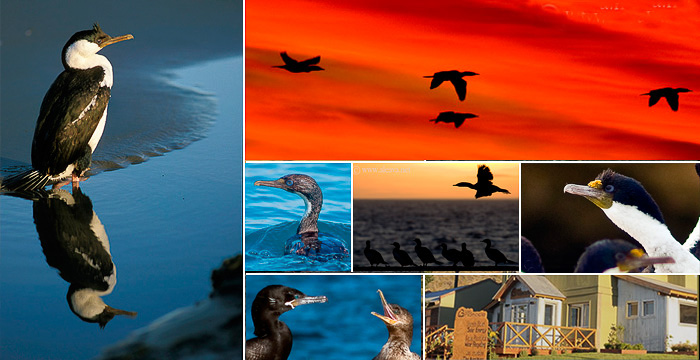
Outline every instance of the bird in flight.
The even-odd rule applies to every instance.
[[[318,56],[301,61],[297,61],[289,56],[286,51],[279,53],[285,64],[272,67],[281,68],[293,73],[301,73],[303,72],[308,73],[314,71],[320,71],[325,70],[317,65],[320,61],[320,56]]]
[[[492,183],[493,175],[489,167],[485,165],[480,165],[478,169],[477,176],[477,183],[473,184],[468,182],[460,182],[452,186],[461,187],[468,187],[477,191],[475,195],[475,198],[490,196],[495,192],[501,192],[507,194],[511,194],[508,190],[500,188]]]
[[[438,115],[436,119],[431,119],[428,121],[433,121],[437,124],[439,122],[454,123],[455,128],[459,128],[463,124],[466,119],[471,118],[475,118],[479,116],[471,113],[459,113],[451,111],[445,111],[447,112],[442,112]]]
[[[686,88],[675,88],[667,87],[648,91],[650,92],[642,94],[639,96],[649,95],[649,107],[655,105],[663,96],[673,111],[677,111],[679,107],[679,93],[693,92]]]
[[[457,70],[451,70],[449,71],[443,71],[437,72],[430,76],[424,76],[424,78],[432,78],[430,89],[433,89],[439,86],[445,81],[450,81],[453,85],[457,93],[458,97],[460,101],[464,101],[466,96],[467,82],[462,78],[465,76],[474,76],[479,74],[474,72],[468,71],[461,72]]]

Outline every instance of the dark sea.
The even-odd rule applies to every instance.
[[[518,200],[354,200],[353,253],[353,265],[362,267],[370,265],[363,253],[367,239],[371,241],[371,247],[380,252],[385,260],[392,266],[400,266],[392,256],[393,242],[398,242],[403,250],[407,251],[415,263],[420,262],[414,251],[414,239],[419,238],[423,245],[431,249],[437,260],[446,264],[447,260],[441,256],[441,250],[436,249],[440,243],[446,243],[449,248],[460,249],[463,242],[467,244],[467,249],[474,254],[475,266],[490,266],[495,264],[485,255],[483,239],[488,238],[492,240],[492,246],[504,253],[508,259],[518,262],[519,239],[518,234],[519,229],[518,220]]]

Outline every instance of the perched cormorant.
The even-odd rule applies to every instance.
[[[515,262],[507,259],[505,255],[501,252],[495,248],[491,248],[491,239],[485,239],[481,241],[486,243],[485,252],[488,258],[495,262],[495,265],[498,266],[498,264],[518,264]]]
[[[691,90],[684,88],[675,88],[668,87],[648,91],[650,92],[642,94],[639,96],[649,95],[649,107],[655,105],[663,96],[673,111],[677,111],[679,107],[679,93],[691,92]]]
[[[287,359],[291,351],[293,339],[289,327],[283,322],[278,319],[280,315],[300,305],[327,302],[326,296],[320,296],[310,297],[296,289],[281,285],[270,285],[259,291],[251,306],[251,312],[253,323],[255,328],[254,333],[255,337],[246,341],[246,360],[283,360]]]
[[[691,252],[695,257],[700,259],[700,217],[694,228],[691,233],[683,244],[683,248]],[[696,173],[700,178],[700,163],[696,163],[695,166]]]
[[[607,169],[597,176],[596,180],[589,182],[587,186],[570,184],[565,186],[564,192],[585,197],[599,207],[612,222],[639,242],[650,257],[671,257],[676,261],[672,264],[659,264],[654,266],[657,272],[673,273],[700,272],[700,261],[677,241],[671,234],[663,219],[661,212],[654,200],[644,188],[639,181]]]
[[[68,41],[63,48],[61,56],[64,70],[55,80],[44,97],[36,125],[31,149],[32,169],[4,179],[2,187],[6,191],[29,191],[42,188],[50,184],[56,184],[71,176],[73,185],[77,187],[81,178],[90,167],[93,153],[104,131],[113,78],[112,65],[105,56],[97,54],[105,46],[133,38],[131,34],[115,37],[111,37],[103,32],[98,24],[94,24],[93,29],[77,32]]]
[[[285,65],[272,66],[277,68],[281,68],[293,73],[301,73],[303,72],[308,73],[314,71],[320,71],[324,69],[317,65],[320,61],[320,55],[303,61],[298,61],[289,57],[286,51],[280,53]]]
[[[461,102],[465,99],[467,91],[467,82],[462,78],[465,76],[474,76],[479,74],[474,72],[468,71],[461,72],[456,70],[451,70],[449,71],[442,71],[434,73],[434,75],[430,76],[424,76],[424,78],[432,78],[430,89],[434,89],[440,85],[445,81],[450,81],[454,87]]]
[[[382,348],[379,354],[372,359],[374,360],[419,360],[421,356],[410,351],[413,333],[413,319],[411,314],[404,308],[396,304],[388,304],[381,290],[378,290],[381,299],[383,310],[383,316],[375,312],[370,313],[382,320],[386,326],[389,333],[389,338]]]
[[[511,194],[508,190],[500,188],[492,183],[493,175],[491,171],[488,166],[484,165],[480,165],[478,168],[477,177],[477,183],[473,184],[468,182],[460,182],[452,186],[461,187],[467,187],[476,190],[475,198],[490,196],[495,192],[499,192],[507,194]]]
[[[297,230],[297,235],[292,237],[286,241],[284,254],[295,254],[308,256],[340,254],[344,256],[349,255],[349,251],[343,241],[332,236],[322,233],[324,235],[320,239],[317,223],[322,206],[323,200],[322,191],[314,179],[308,175],[300,174],[290,174],[273,181],[258,180],[253,184],[256,186],[263,186],[277,188],[296,194],[302,198],[306,205],[306,211],[301,220]]]
[[[445,112],[441,112],[436,119],[428,120],[437,123],[439,122],[454,123],[455,128],[459,128],[463,124],[466,119],[471,118],[475,118],[479,116],[471,113],[459,113],[451,111],[447,111]]]
[[[404,266],[417,266],[406,251],[400,249],[400,245],[397,241],[392,244],[394,248],[392,252],[394,257],[399,264],[403,267]]]
[[[421,240],[417,238],[413,240],[416,243],[415,250],[418,256],[421,261],[423,266],[425,266],[429,263],[442,264],[441,262],[437,261],[432,253],[428,248],[421,245]]]
[[[464,267],[470,268],[474,266],[475,262],[474,256],[473,256],[472,252],[467,249],[467,247],[466,243],[462,243],[461,256],[461,261]]]
[[[457,266],[458,263],[462,261],[462,253],[460,250],[454,249],[448,249],[446,244],[445,243],[441,243],[438,247],[438,248],[442,248],[442,252],[441,253],[444,258],[453,263],[453,266]],[[463,265],[465,265],[466,266],[467,265],[463,263]]]
[[[386,266],[390,265],[383,259],[383,256],[377,251],[373,249],[371,249],[370,244],[370,240],[366,240],[366,246],[364,250],[364,254],[367,259],[370,263],[370,266],[372,266],[380,264],[385,264]]]
[[[541,258],[539,253],[531,242],[526,238],[521,236],[521,259],[520,263],[522,272],[531,273],[541,273],[545,272],[543,266]]]
[[[669,257],[655,258],[651,258],[646,255],[643,250],[628,241],[617,239],[612,240],[607,239],[597,241],[586,248],[584,252],[579,258],[576,267],[574,271],[578,273],[593,273],[650,272],[645,270],[649,266],[664,263],[674,263],[673,259]]]

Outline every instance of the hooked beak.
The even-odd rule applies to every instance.
[[[263,186],[268,187],[281,188],[282,189],[286,187],[284,180],[280,178],[280,179],[275,180],[271,181],[267,180],[259,180],[254,183],[255,186]]]
[[[111,44],[112,44],[126,40],[129,40],[134,38],[131,34],[127,34],[127,35],[118,36],[116,37],[112,37],[106,41],[104,41],[101,45],[100,43],[100,48],[103,48]]]
[[[381,299],[384,312],[384,315],[381,315],[375,312],[371,312],[371,314],[377,317],[387,324],[392,325],[396,324],[398,321],[395,314],[392,311],[383,294],[381,290],[376,290],[379,294]]]
[[[675,263],[675,260],[671,257],[648,257],[644,251],[640,249],[632,249],[622,260],[618,261],[617,268],[612,270],[614,271],[617,270],[623,272],[628,272],[640,268],[656,264],[662,264]]]
[[[585,197],[587,199],[602,209],[607,209],[612,206],[613,200],[611,195],[602,190],[602,185],[599,180],[595,180],[586,185],[567,184],[564,188],[564,192]]]
[[[327,297],[325,296],[306,296],[304,297],[295,299],[291,301],[286,302],[285,305],[289,306],[293,309],[297,306],[301,305],[317,303],[323,303],[327,302]]]

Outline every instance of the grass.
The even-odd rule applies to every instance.
[[[692,355],[655,354],[637,355],[627,355],[603,353],[591,352],[586,353],[580,352],[582,353],[577,353],[554,355],[528,356],[521,359],[597,359],[651,359],[672,359],[681,360],[698,359]]]

